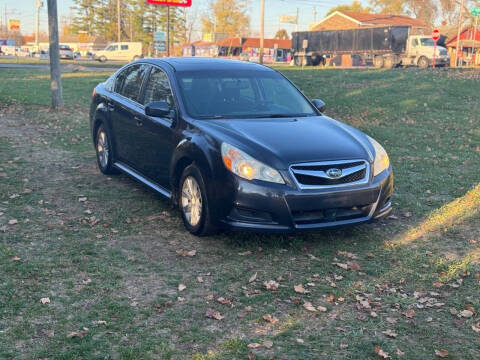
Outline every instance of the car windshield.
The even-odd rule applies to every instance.
[[[432,47],[434,46],[434,42],[433,39],[429,38],[421,38],[420,41],[421,41],[421,45],[427,47]]]
[[[273,71],[231,70],[227,71],[221,70],[213,71],[186,71],[177,73],[182,96],[189,115],[199,119],[240,118],[287,117],[316,116],[317,112],[305,98],[291,83],[278,73]]]

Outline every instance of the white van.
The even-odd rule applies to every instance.
[[[99,51],[94,54],[94,58],[99,61],[104,62],[108,60],[113,60],[130,61],[140,59],[142,56],[142,42],[120,42],[118,43],[112,43],[107,46],[104,50]]]

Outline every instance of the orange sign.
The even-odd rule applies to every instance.
[[[192,6],[192,0],[147,0],[147,1],[149,4],[160,5],[175,6],[190,7]]]
[[[16,19],[9,19],[8,22],[8,27],[10,31],[20,31],[20,20]]]

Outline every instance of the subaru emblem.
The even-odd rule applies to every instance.
[[[328,170],[327,171],[326,173],[329,178],[336,179],[340,178],[342,175],[342,170],[337,168],[332,168]]]

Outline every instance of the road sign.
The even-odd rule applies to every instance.
[[[8,27],[9,31],[20,31],[20,20],[16,19],[9,19],[8,22]]]
[[[440,31],[437,29],[436,29],[433,31],[432,38],[435,42],[439,40],[440,38]]]
[[[283,23],[297,24],[297,16],[287,15],[281,15],[280,18],[280,22]]]
[[[192,0],[148,0],[146,1],[150,4],[159,5],[176,6],[187,7],[191,7],[192,5]]]
[[[166,39],[166,32],[155,32],[154,35],[154,41],[165,41]]]
[[[471,11],[472,16],[476,17],[480,17],[480,7],[474,7],[476,8],[472,8]]]
[[[433,60],[432,65],[434,69],[436,66],[436,58],[437,42],[440,38],[440,31],[437,29],[435,29],[432,34],[432,38],[434,42],[433,56]]]

